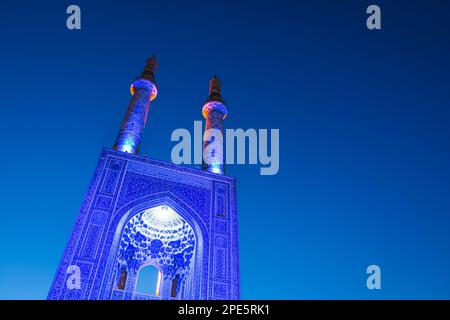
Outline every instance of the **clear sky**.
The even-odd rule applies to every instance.
[[[229,166],[227,174],[238,178],[238,197],[242,299],[386,298],[450,298],[450,3],[446,1],[213,1],[74,1],[82,10],[82,30],[69,32],[66,27],[66,8],[72,1],[5,1],[0,9],[0,132],[3,137],[1,150],[0,207],[0,298],[45,299],[102,148],[112,146],[130,98],[129,86],[150,55],[156,52],[159,62],[157,77],[159,95],[152,104],[140,154],[170,162],[171,132],[178,127],[193,130],[193,120],[201,120],[201,107],[207,96],[209,78],[218,73],[229,113],[225,123],[228,128],[280,128],[280,172],[274,176],[259,176],[259,166]],[[382,9],[382,30],[370,31],[366,28],[366,7],[376,2]],[[366,288],[366,266],[377,263],[382,271],[382,290],[372,292]]]

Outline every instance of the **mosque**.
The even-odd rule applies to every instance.
[[[150,104],[157,96],[158,91],[155,79],[157,63],[155,56],[147,61],[144,71],[132,84],[130,88],[132,99],[112,149],[104,148],[100,158],[49,292],[48,300],[65,300],[190,300],[239,299],[239,272],[238,233],[236,199],[236,179],[226,176],[222,154],[216,155],[217,161],[203,164],[201,170],[138,156],[142,133],[145,127]],[[210,82],[209,95],[202,109],[202,113],[206,120],[205,131],[212,128],[223,131],[227,108],[222,98],[220,80],[215,76]],[[207,147],[210,142],[206,141],[203,147]],[[75,285],[70,285],[75,278]]]

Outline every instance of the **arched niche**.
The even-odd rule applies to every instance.
[[[137,273],[129,268],[125,263],[120,263],[118,259],[120,254],[120,244],[128,222],[143,212],[149,210],[164,206],[173,211],[192,229],[195,237],[195,252],[192,256],[192,260],[191,271],[192,277],[188,279],[181,285],[180,279],[181,273],[173,272],[166,282],[162,279],[160,299],[169,299],[173,298],[182,299],[199,299],[204,296],[203,289],[203,284],[207,275],[207,270],[202,267],[205,263],[204,248],[205,244],[206,228],[202,223],[197,215],[182,203],[177,201],[171,197],[164,196],[158,199],[154,199],[143,201],[125,206],[117,211],[117,218],[121,217],[116,223],[112,222],[111,227],[115,226],[115,235],[110,248],[110,253],[105,270],[106,278],[102,285],[100,298],[141,298],[136,296],[135,288],[137,279]],[[120,269],[125,266],[127,270],[127,277],[126,284],[123,288],[124,294],[114,294],[118,289],[118,279],[120,279]],[[159,267],[158,262],[150,259],[143,262],[145,264],[151,263]],[[177,289],[177,294],[175,298],[173,294],[175,286]],[[119,215],[120,211],[128,210]],[[164,277],[164,270],[161,275]]]

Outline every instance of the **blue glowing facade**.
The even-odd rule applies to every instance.
[[[132,100],[113,149],[104,149],[101,156],[69,241],[48,295],[48,299],[113,299],[117,300],[200,299],[239,299],[239,268],[236,196],[236,179],[210,171],[184,167],[139,156],[140,135],[145,125],[150,101],[156,97],[156,86],[154,80],[156,62],[153,58],[148,61],[144,74],[132,84]],[[137,285],[143,272],[149,265],[158,272],[153,292],[140,292]]]

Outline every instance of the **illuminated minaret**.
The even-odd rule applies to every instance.
[[[224,120],[227,115],[227,108],[221,96],[221,85],[218,77],[214,76],[210,81],[209,97],[208,98],[202,109],[202,113],[206,121],[203,150],[203,170],[219,174],[224,174],[225,169],[224,162],[223,144]]]
[[[157,65],[157,62],[155,56],[148,59],[142,75],[135,80],[130,87],[132,98],[125,117],[122,123],[121,128],[114,144],[113,149],[128,153],[137,154],[139,151],[142,133],[145,128],[150,102],[156,98],[157,94],[157,89],[154,78]]]

